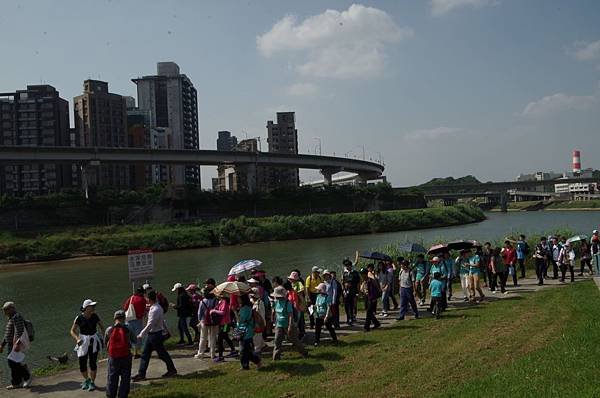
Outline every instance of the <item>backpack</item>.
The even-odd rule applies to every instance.
[[[115,325],[111,330],[111,331],[108,343],[108,353],[111,358],[124,358],[130,356],[130,330],[126,326],[120,325]]]
[[[252,312],[252,316],[254,321],[255,327],[255,329],[262,329],[266,327],[266,323],[262,316],[255,310],[253,308]]]
[[[24,320],[24,323],[25,329],[27,332],[29,339],[30,342],[33,342],[35,338],[35,332],[34,327],[31,321],[29,320]]]
[[[157,293],[157,300],[159,304],[162,308],[164,313],[166,314],[169,308],[169,303],[166,297],[161,293]]]
[[[216,299],[208,299],[204,298],[201,303],[202,306],[202,303],[205,307],[204,317],[203,321],[205,326],[210,326],[217,325],[220,323],[214,323],[213,320],[212,315],[212,311],[216,306]],[[212,303],[210,303],[210,300],[212,300]]]

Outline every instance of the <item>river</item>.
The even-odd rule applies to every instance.
[[[314,265],[338,269],[344,256],[352,256],[356,250],[366,250],[397,242],[447,240],[466,238],[482,240],[495,240],[510,234],[515,235],[522,233],[532,236],[559,228],[568,228],[577,233],[589,234],[599,225],[600,213],[585,211],[545,211],[539,212],[487,213],[487,221],[463,226],[390,233],[319,239],[273,242],[226,247],[167,252],[155,254],[156,277],[151,284],[174,300],[170,290],[175,282],[190,283],[213,277],[218,280],[223,279],[232,265],[241,259],[256,258],[262,260],[268,275],[287,276],[292,268],[299,268],[304,274]],[[0,301],[15,300],[20,312],[33,321],[36,329],[36,340],[27,361],[35,366],[48,364],[47,356],[73,351],[73,342],[69,334],[69,329],[84,299],[89,298],[98,301],[97,311],[105,325],[110,323],[112,314],[132,290],[127,278],[127,264],[126,257],[95,258],[45,263],[0,271]],[[176,332],[175,313],[171,310],[168,314],[171,328]],[[3,359],[2,379],[6,380],[6,365]]]

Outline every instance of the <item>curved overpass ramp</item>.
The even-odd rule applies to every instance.
[[[282,154],[263,152],[228,152],[212,150],[182,150],[131,148],[77,147],[60,147],[0,146],[0,164],[55,163],[74,163],[83,165],[97,163],[116,164],[120,163],[131,164],[135,163],[158,164],[203,165],[213,165],[230,164],[234,165],[251,164],[258,166],[281,166],[305,169],[316,169],[321,170],[325,177],[331,179],[331,175],[343,171],[356,173],[365,179],[372,179],[381,177],[385,167],[377,163],[361,160],[327,156]]]

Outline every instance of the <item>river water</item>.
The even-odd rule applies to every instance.
[[[366,250],[397,242],[447,240],[463,238],[483,240],[496,240],[508,235],[523,233],[529,236],[558,229],[568,228],[576,233],[590,234],[600,224],[600,213],[585,211],[571,211],[559,212],[539,212],[487,213],[488,219],[479,223],[462,226],[402,232],[317,239],[262,243],[238,246],[155,253],[155,264],[156,276],[151,284],[174,300],[170,289],[175,282],[185,283],[200,281],[212,276],[218,281],[223,279],[232,265],[241,259],[256,258],[262,260],[269,275],[287,276],[291,269],[298,268],[305,274],[313,265],[337,269],[344,256],[352,256],[356,250]],[[132,290],[128,281],[126,257],[109,257],[45,263],[0,271],[0,301],[15,300],[20,312],[33,321],[36,329],[36,340],[27,360],[35,366],[48,364],[47,356],[73,351],[73,341],[69,335],[69,329],[84,299],[89,298],[98,301],[97,311],[105,325],[110,323],[112,314]],[[171,310],[168,314],[169,324],[176,333],[175,313]],[[2,379],[6,380],[6,367],[3,359]]]

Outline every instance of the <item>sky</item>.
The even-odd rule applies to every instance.
[[[198,89],[201,149],[215,149],[218,130],[228,130],[241,139],[261,136],[266,151],[266,124],[279,111],[296,111],[300,153],[317,153],[320,141],[322,154],[363,158],[385,161],[387,179],[395,186],[416,185],[435,177],[473,175],[483,181],[513,180],[518,174],[543,170],[568,171],[573,149],[581,150],[583,167],[600,168],[600,93],[600,2],[596,0],[390,0],[353,2],[312,0],[210,1],[188,0],[0,0],[0,93],[25,88],[27,84],[52,84],[69,103],[82,92],[83,80],[90,78],[107,81],[111,92],[136,96],[136,88],[131,78],[155,73],[158,61],[175,61]],[[203,186],[209,188],[216,168],[202,167]],[[318,171],[301,172],[301,180],[319,179]]]

